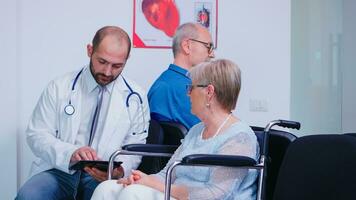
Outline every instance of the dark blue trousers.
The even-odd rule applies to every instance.
[[[78,171],[72,175],[61,171],[56,169],[52,169],[40,173],[30,178],[20,189],[17,195],[16,200],[77,200],[90,200],[93,193],[99,182],[94,179],[88,174],[82,171]]]

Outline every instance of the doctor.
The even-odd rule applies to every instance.
[[[148,128],[149,112],[146,95],[138,85],[120,75],[123,70],[129,56],[131,45],[130,39],[126,32],[118,27],[108,26],[102,28],[96,32],[91,45],[87,45],[87,53],[90,59],[90,64],[81,69],[63,76],[51,81],[41,96],[26,131],[28,144],[37,158],[31,169],[31,177],[19,190],[17,199],[89,199],[97,185],[106,178],[107,174],[95,168],[86,168],[82,171],[73,171],[68,169],[70,163],[81,160],[108,160],[111,154],[123,145],[133,143],[145,143]],[[118,159],[124,163],[114,170],[117,178],[129,175],[131,170],[136,168],[140,162],[140,157],[130,156],[122,156]]]

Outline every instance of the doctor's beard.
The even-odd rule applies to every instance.
[[[121,73],[116,76],[117,77],[113,76],[107,76],[104,74],[99,72],[95,73],[93,70],[93,65],[91,59],[90,62],[90,70],[92,75],[97,83],[102,86],[105,86],[116,80],[116,79]]]

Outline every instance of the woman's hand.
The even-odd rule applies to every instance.
[[[138,179],[138,177],[135,177],[134,179],[134,175],[131,174],[130,176],[126,178],[122,178],[117,181],[118,184],[121,184],[125,187],[134,183],[136,182],[134,181]]]
[[[124,188],[125,187],[132,184],[140,184],[148,186],[150,186],[154,180],[153,179],[152,177],[138,170],[132,170],[132,174],[129,177],[120,179],[116,182],[119,184],[123,184]]]
[[[134,182],[135,183],[144,185],[149,186],[150,186],[150,182],[151,184],[153,180],[152,180],[151,176],[148,175],[138,170],[132,170],[132,174],[130,176]]]
[[[139,181],[140,181],[142,177],[144,177],[149,176],[144,173],[138,170],[132,170],[132,174],[128,177],[126,178],[122,178],[117,181],[118,184],[123,184],[124,186],[124,187],[135,183],[139,183]]]
[[[130,179],[130,177],[126,177],[128,178],[122,178],[118,179],[117,183],[120,184],[124,185],[122,186],[125,187],[132,184],[133,183]]]

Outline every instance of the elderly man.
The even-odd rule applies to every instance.
[[[214,57],[214,47],[210,33],[205,27],[197,23],[185,23],[178,27],[174,36],[172,46],[174,58],[173,64],[170,64],[167,70],[163,72],[160,76],[154,83],[150,89],[148,94],[148,98],[151,114],[151,118],[160,121],[168,121],[177,122],[183,125],[188,129],[200,121],[197,117],[191,114],[191,107],[189,99],[186,92],[186,85],[191,84],[191,80],[187,75],[188,70],[200,63]]]

